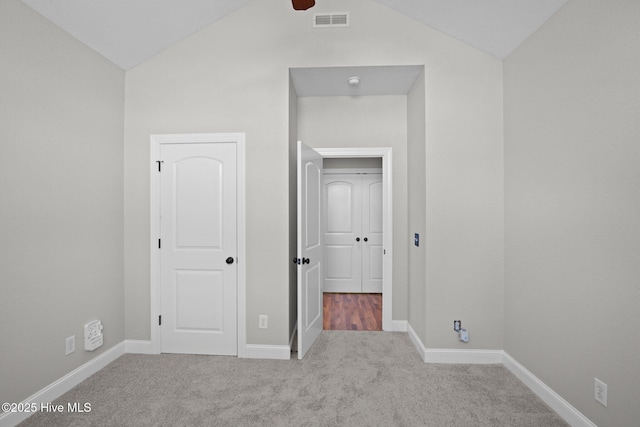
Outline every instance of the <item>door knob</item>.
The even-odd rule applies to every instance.
[[[232,264],[234,262],[234,258],[233,257],[229,257],[226,259],[226,263],[228,264]]]
[[[368,240],[367,236],[366,238],[365,236],[364,241],[367,242]]]
[[[310,259],[308,258],[303,258],[302,261],[303,264],[308,264],[310,263]]]
[[[358,238],[357,236],[356,241],[359,242],[360,240],[359,236]]]

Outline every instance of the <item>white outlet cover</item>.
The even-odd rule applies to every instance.
[[[68,355],[74,352],[75,352],[75,335],[69,337],[67,337],[65,341],[65,355]]]
[[[603,382],[597,378],[594,378],[594,399],[598,402],[602,404],[603,406],[607,407],[607,384]]]
[[[268,327],[268,315],[260,315],[259,318],[259,328],[262,329],[267,329]]]

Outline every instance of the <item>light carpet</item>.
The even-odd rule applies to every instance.
[[[303,360],[260,360],[215,356],[175,355],[124,355],[55,401],[66,406],[68,402],[91,403],[90,413],[36,413],[20,426],[431,426],[435,427],[456,426],[464,427],[487,426],[568,426],[563,420],[502,365],[424,364],[406,333],[386,332],[324,331]]]

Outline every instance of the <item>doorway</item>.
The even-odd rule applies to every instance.
[[[392,156],[392,149],[388,147],[357,148],[314,148],[324,159],[381,159],[382,189],[382,256],[381,260],[382,268],[382,331],[392,331],[392,324],[393,256],[393,225]]]
[[[382,221],[382,158],[326,158],[323,162],[323,233],[324,261],[323,284],[323,330],[382,331],[382,249],[383,232]]]
[[[392,149],[388,147],[360,148],[311,148],[298,141],[297,148],[297,254],[293,260],[297,265],[297,326],[298,358],[302,359],[322,330],[323,324],[322,272],[323,264],[321,223],[322,211],[321,201],[322,187],[321,183],[323,158],[382,158],[382,164],[382,283],[382,329],[386,331],[392,330],[392,288],[393,266],[393,233]]]

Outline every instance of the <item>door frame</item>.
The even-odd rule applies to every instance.
[[[382,157],[383,197],[383,247],[384,251],[383,260],[383,276],[382,313],[383,331],[393,331],[392,301],[393,281],[393,219],[392,152],[392,147],[340,148],[313,148],[325,158],[351,158]]]
[[[201,134],[155,134],[150,136],[150,254],[150,324],[151,354],[161,354],[161,331],[158,322],[158,318],[161,313],[160,271],[161,263],[158,241],[160,237],[160,202],[161,190],[159,169],[160,150],[162,144],[201,143],[235,143],[237,148],[236,153],[237,179],[237,338],[237,354],[239,358],[246,357],[246,181],[245,158],[245,133],[205,133]]]

